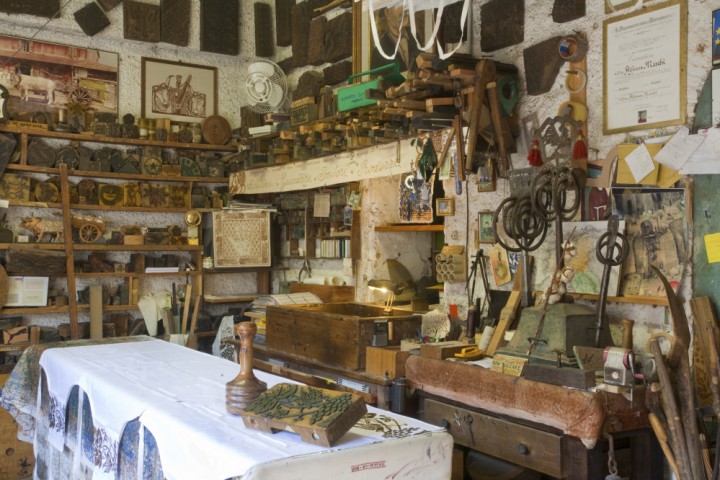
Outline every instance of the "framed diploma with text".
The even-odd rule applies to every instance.
[[[668,2],[609,19],[604,22],[603,79],[603,133],[610,134],[638,130],[643,130],[684,123],[686,118],[686,89],[687,29],[687,0],[672,0]]]

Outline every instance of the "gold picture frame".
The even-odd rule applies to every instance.
[[[454,216],[455,212],[455,198],[436,198],[436,216]]]
[[[480,211],[478,214],[478,241],[481,243],[496,243],[495,234],[494,211]]]
[[[646,130],[685,123],[687,115],[687,99],[686,95],[687,75],[686,69],[687,57],[687,6],[687,0],[671,0],[664,3],[605,20],[603,28],[603,133],[607,135],[637,130]]]

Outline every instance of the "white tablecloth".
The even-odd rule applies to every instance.
[[[225,407],[225,384],[238,374],[238,364],[166,342],[155,341],[49,349],[42,354],[40,364],[46,375],[49,395],[58,412],[64,412],[72,388],[77,385],[86,395],[91,407],[96,441],[103,438],[111,453],[106,465],[117,466],[117,446],[126,424],[136,418],[155,437],[165,477],[171,479],[224,479],[236,476],[247,478],[267,478],[270,471],[276,479],[317,478],[316,462],[322,462],[321,472],[333,472],[336,478],[368,479],[381,478],[411,478],[436,479],[449,478],[453,439],[447,433],[435,426],[368,406],[369,413],[331,449],[302,442],[297,435],[286,432],[270,434],[245,428],[241,417],[228,414]],[[65,428],[51,428],[50,443],[61,452],[65,440]],[[287,379],[257,371],[255,375],[270,387]],[[116,478],[117,470],[96,468],[92,478]],[[287,468],[288,464],[306,465],[307,469]]]

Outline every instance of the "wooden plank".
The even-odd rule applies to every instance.
[[[186,287],[185,297],[183,307],[183,311],[182,318],[180,334],[185,334],[187,330],[187,324],[189,312],[190,303],[192,295],[192,284],[187,284]]]
[[[324,303],[332,303],[351,302],[355,301],[355,287],[351,286],[342,286],[324,285],[310,284],[294,282],[290,282],[290,292],[293,293],[308,292],[316,294]]]
[[[68,295],[68,303],[71,339],[79,339],[77,301],[74,264],[74,252],[71,233],[64,236],[64,249],[66,257],[66,266],[67,276],[66,280]],[[65,232],[72,232],[69,190],[69,184],[67,164],[62,164],[60,168],[61,192],[61,196],[63,208],[63,228]]]
[[[90,285],[90,339],[98,339],[103,338],[103,316],[102,293],[102,285]]]
[[[374,228],[376,232],[445,232],[445,225],[378,225]]]

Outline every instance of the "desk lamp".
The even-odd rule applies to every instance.
[[[391,312],[393,303],[397,300],[403,301],[412,300],[415,294],[415,287],[411,276],[407,268],[398,261],[393,259],[388,259],[385,264],[388,272],[380,274],[388,276],[372,279],[368,281],[368,288],[373,290],[380,291],[387,294],[385,306],[385,312]]]

